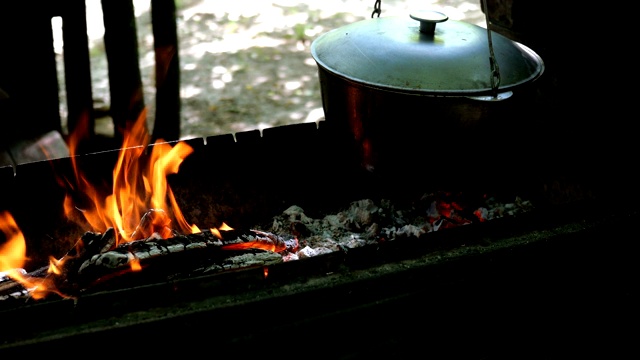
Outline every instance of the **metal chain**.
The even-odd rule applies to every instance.
[[[486,0],[482,0],[483,9],[484,9],[488,40],[490,60],[491,72],[491,85],[494,96],[497,96],[498,90],[500,83],[500,75],[499,66],[495,57],[492,41],[491,31],[489,25],[490,21],[489,18],[489,14]]]
[[[372,19],[374,16],[375,15],[377,15],[377,17],[380,17],[381,11],[381,0],[376,0],[374,5],[374,9],[371,15]]]

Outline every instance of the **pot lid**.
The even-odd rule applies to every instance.
[[[493,31],[489,34],[487,29],[461,21],[449,20],[446,15],[433,11],[422,11],[403,17],[381,17],[362,20],[327,32],[317,38],[311,45],[311,53],[318,65],[337,75],[369,86],[399,91],[439,95],[481,95],[510,90],[520,85],[533,81],[541,75],[544,69],[543,61],[534,51]],[[498,85],[496,83],[490,60],[491,48],[497,63]]]

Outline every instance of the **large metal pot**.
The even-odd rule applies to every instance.
[[[317,64],[326,125],[349,139],[356,148],[356,155],[363,166],[372,171],[381,167],[415,166],[422,167],[431,162],[454,162],[483,155],[482,145],[492,146],[496,130],[503,134],[516,130],[512,123],[532,108],[533,82],[543,74],[544,66],[542,59],[530,49],[499,34],[466,22],[450,20],[443,13],[429,11],[414,13],[405,17],[378,17],[364,20],[324,33],[311,44],[311,53]],[[485,153],[490,156],[491,148]]]

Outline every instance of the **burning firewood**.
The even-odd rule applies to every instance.
[[[233,231],[225,231],[222,239],[211,231],[206,230],[199,233],[175,236],[166,240],[152,236],[146,239],[127,242],[105,251],[99,244],[108,244],[112,242],[103,235],[94,234],[99,240],[94,240],[89,244],[99,243],[92,248],[101,250],[95,253],[82,256],[82,261],[74,261],[72,268],[65,269],[66,281],[72,279],[70,285],[83,287],[100,280],[105,276],[140,270],[155,263],[162,263],[165,270],[185,268],[193,269],[194,264],[205,264],[208,272],[214,269],[222,271],[243,266],[268,265],[282,261],[282,252],[291,251],[297,249],[297,242],[294,238],[286,239],[278,235],[256,230],[244,232]]]
[[[192,234],[179,234],[169,228],[167,221],[163,221],[164,212],[155,211],[142,219],[133,236],[134,240],[117,244],[118,235],[112,227],[103,232],[85,232],[76,247],[61,259],[26,275],[35,278],[47,278],[63,296],[74,296],[83,291],[105,283],[113,284],[112,279],[126,278],[120,275],[144,274],[158,279],[166,279],[183,274],[193,275],[259,266],[265,266],[364,246],[406,237],[421,238],[427,233],[443,228],[487,220],[526,210],[530,206],[527,202],[508,204],[494,203],[489,197],[481,207],[461,206],[455,199],[438,194],[429,194],[407,207],[397,208],[394,203],[384,200],[378,202],[368,199],[355,201],[342,211],[317,218],[306,215],[303,209],[294,205],[273,218],[270,226],[259,227],[263,230],[206,229]],[[0,282],[0,296],[28,294],[17,282],[6,279]]]
[[[28,291],[19,283],[14,281],[4,272],[0,272],[0,300],[4,300],[10,298],[18,298],[27,295]],[[22,269],[18,271],[23,275],[28,274]]]
[[[180,235],[165,239],[153,235],[148,238],[124,243],[115,246],[115,231],[111,228],[103,233],[87,232],[82,236],[77,246],[58,262],[54,273],[47,273],[47,266],[25,275],[36,278],[50,278],[61,295],[71,297],[98,284],[150,267],[159,274],[170,276],[182,271],[207,273],[276,264],[283,261],[282,253],[297,250],[297,240],[258,230],[251,230],[242,232],[234,230],[222,232],[222,236],[209,230],[194,234]],[[10,294],[14,297],[28,297],[28,291],[18,283],[6,277],[0,284],[0,294]]]
[[[217,238],[212,232],[206,230],[200,233],[176,236],[168,239],[159,239],[151,238],[124,243],[113,249],[95,254],[83,262],[78,269],[78,273],[82,274],[97,268],[116,269],[131,267],[134,263],[138,263],[162,256],[194,250],[236,250],[259,249],[274,252],[281,252],[295,248],[294,240],[286,240],[274,234],[253,230],[243,234],[239,234],[230,240]]]

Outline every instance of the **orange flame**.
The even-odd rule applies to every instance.
[[[29,260],[26,255],[26,244],[24,236],[11,214],[5,211],[0,214],[0,231],[6,236],[6,241],[0,245],[0,271],[21,284],[31,292],[31,296],[35,299],[43,298],[53,286],[51,279],[31,277],[21,270]]]
[[[184,159],[192,153],[193,149],[185,143],[179,142],[173,146],[160,140],[148,147],[149,138],[145,118],[146,112],[143,112],[134,124],[124,134],[123,145],[113,172],[113,181],[110,195],[104,195],[106,191],[93,185],[78,166],[76,154],[79,142],[86,136],[86,130],[81,125],[69,139],[69,144],[74,181],[64,179],[66,185],[70,190],[64,200],[64,210],[67,217],[83,226],[91,226],[91,231],[104,232],[110,228],[116,230],[116,244],[123,242],[146,238],[154,235],[169,239],[175,231],[183,233],[200,233],[199,227],[187,223],[167,182],[168,175],[177,173]],[[55,282],[56,277],[64,273],[64,263],[73,256],[67,255],[60,259],[50,258],[47,273],[51,275],[44,278],[27,275],[23,268],[28,260],[25,239],[14,219],[8,212],[1,212],[0,217],[0,232],[5,235],[6,240],[0,243],[0,273],[12,278],[29,291],[32,298],[39,299],[52,292],[65,296],[56,289]],[[134,260],[131,264],[131,271],[142,270],[142,264]],[[77,200],[80,195],[89,200],[89,205],[83,205]],[[175,229],[169,226],[175,223]],[[151,153],[146,152],[151,147]]]
[[[22,233],[11,214],[5,211],[5,212],[0,213],[0,229],[6,236],[6,242],[0,246],[0,271],[7,272],[11,275],[13,269],[22,268],[27,261],[26,252],[26,242]]]
[[[93,231],[103,232],[111,227],[117,230],[117,244],[138,239],[142,235],[151,235],[144,231],[141,233],[139,223],[151,209],[155,214],[146,218],[150,222],[147,226],[163,238],[168,238],[173,234],[169,225],[174,220],[176,224],[176,230],[185,233],[200,232],[197,226],[188,224],[183,215],[167,182],[167,176],[178,172],[179,167],[185,158],[194,151],[187,143],[177,142],[175,146],[159,141],[150,147],[146,145],[149,141],[144,112],[125,134],[123,146],[113,171],[113,181],[111,194],[104,196],[82,174],[74,158],[71,159],[78,191],[90,199],[92,206],[80,208],[81,216],[91,227]],[[70,193],[65,200],[65,212],[70,219],[74,219],[77,215],[78,208]],[[150,156],[146,156],[148,147],[152,149]],[[75,145],[70,145],[70,149],[75,149]],[[162,212],[167,216],[158,216]]]
[[[130,263],[131,270],[134,271],[138,271],[142,270],[142,266],[139,259],[133,259]]]
[[[227,231],[234,230],[234,229],[225,223],[223,222],[220,228],[210,228],[211,233],[219,239],[221,239],[223,238],[221,233],[219,232],[222,231]]]

